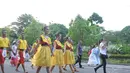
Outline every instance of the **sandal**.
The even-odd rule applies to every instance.
[[[76,72],[80,72],[78,70],[74,70]]]
[[[63,70],[67,71],[66,67],[65,69],[64,67]]]

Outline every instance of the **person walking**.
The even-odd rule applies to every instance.
[[[103,69],[104,73],[106,73],[106,59],[108,58],[107,53],[107,41],[105,40],[101,40],[101,42],[99,46],[100,50],[100,57],[102,61],[102,63],[98,66],[95,68],[94,69],[95,73],[97,73],[97,70],[101,67],[103,66]]]
[[[63,51],[63,46],[60,41],[61,39],[61,35],[62,34],[58,33],[56,35],[56,40],[54,42],[54,56],[52,56],[52,61],[51,59],[52,63],[52,66],[50,70],[51,73],[52,73],[53,70],[56,65],[59,66],[59,73],[64,73],[62,71],[62,67],[64,64]]]
[[[83,51],[82,46],[82,42],[81,39],[78,43],[77,48],[77,59],[75,63],[75,66],[79,61],[79,68],[85,68],[83,67],[82,67],[81,63],[82,57],[82,53]]]
[[[18,49],[17,49],[19,54],[19,58],[20,58],[18,63],[16,67],[16,71],[19,72],[18,67],[19,69],[20,64],[21,64],[24,71],[24,73],[29,73],[27,72],[26,71],[24,63],[25,62],[24,57],[25,50],[27,49],[28,45],[26,39],[25,41],[24,33],[21,34],[21,39],[19,39],[18,44]]]
[[[40,36],[39,44],[38,42],[36,49],[37,51],[34,55],[32,60],[32,64],[35,66],[37,66],[37,70],[36,73],[39,73],[42,67],[46,67],[46,72],[49,73],[50,73],[49,69],[51,66],[51,53],[53,55],[51,48],[51,43],[52,45],[51,38],[48,36],[49,32],[49,27],[47,26],[45,26],[43,30],[44,32],[45,33]],[[41,45],[41,46],[39,49],[38,47]]]

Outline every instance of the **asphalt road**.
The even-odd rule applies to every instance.
[[[107,65],[107,73],[130,73],[130,66],[118,65]],[[15,69],[15,67],[11,66],[9,60],[6,60],[5,65],[5,73],[24,73],[20,65],[19,69],[20,71],[21,72],[16,72]],[[91,66],[87,66],[87,64],[86,63],[82,63],[84,67],[84,69],[79,69],[77,64],[77,69],[80,71],[75,73],[95,73],[93,69],[95,67]],[[28,72],[29,73],[35,73],[36,72],[36,68],[33,69],[29,66],[31,66],[31,63],[30,62],[26,62],[25,65]],[[55,67],[53,73],[59,73],[58,67]],[[44,68],[42,68],[40,72],[41,73],[46,73],[46,69]],[[70,69],[68,68],[70,67],[67,67],[67,71],[64,71],[64,73],[71,73]],[[97,72],[98,73],[103,73],[102,69],[103,70],[104,69],[100,68]],[[1,73],[1,69],[0,72]]]

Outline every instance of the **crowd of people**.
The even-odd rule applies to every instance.
[[[64,46],[60,41],[62,37],[63,36],[59,33],[56,34],[56,38],[53,43],[48,35],[49,31],[49,27],[47,26],[46,26],[43,28],[43,32],[45,32],[41,35],[40,36],[32,46],[29,46],[26,40],[25,41],[24,33],[21,34],[20,39],[17,40],[19,41],[14,41],[11,45],[10,42],[6,35],[6,31],[4,28],[2,31],[2,35],[0,38],[0,64],[2,73],[5,73],[4,69],[4,65],[5,59],[7,56],[7,52],[10,57],[10,64],[15,67],[16,67],[15,71],[19,72],[20,71],[18,69],[21,64],[24,71],[24,73],[28,73],[24,64],[26,60],[28,62],[31,57],[31,63],[32,63],[31,67],[33,68],[35,65],[37,68],[36,73],[39,73],[42,67],[45,67],[47,73],[53,73],[53,68],[54,70],[55,66],[58,66],[59,70],[59,73],[63,73],[63,70],[67,71],[66,67],[69,66],[72,73],[79,72],[76,68],[75,66],[78,62],[79,64],[79,68],[84,68],[81,63],[83,51],[82,46],[82,42],[80,39],[77,46],[77,51],[76,56],[77,54],[77,59],[74,58],[76,58],[74,54],[73,42],[71,38],[67,36],[65,39],[65,41]],[[104,73],[106,73],[106,60],[107,56],[106,51],[106,41],[102,41],[91,47],[92,48],[90,52],[89,57],[88,65],[95,64],[93,65],[98,65],[98,67],[94,68],[95,72],[103,65]],[[100,65],[100,60],[99,56],[101,56],[102,62]],[[102,48],[101,50],[99,49]]]

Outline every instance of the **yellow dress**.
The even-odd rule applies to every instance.
[[[52,66],[56,65],[61,66],[65,65],[64,64],[63,51],[62,47],[63,49],[61,42],[57,40],[55,40],[54,43],[56,46],[54,52],[54,57],[53,55],[51,60]]]
[[[73,45],[71,43],[71,63],[74,64],[75,62],[75,58],[73,50]]]
[[[40,37],[42,42],[46,43],[49,45],[41,46],[41,47],[37,49],[37,51],[33,57],[32,62],[33,65],[36,66],[44,66],[48,67],[51,66],[51,51],[49,46],[51,43],[51,39],[48,37],[46,37],[42,35]]]
[[[64,60],[64,64],[72,64],[71,61],[71,53],[70,48],[71,50],[71,44],[69,42],[65,42],[64,48],[65,47]]]

